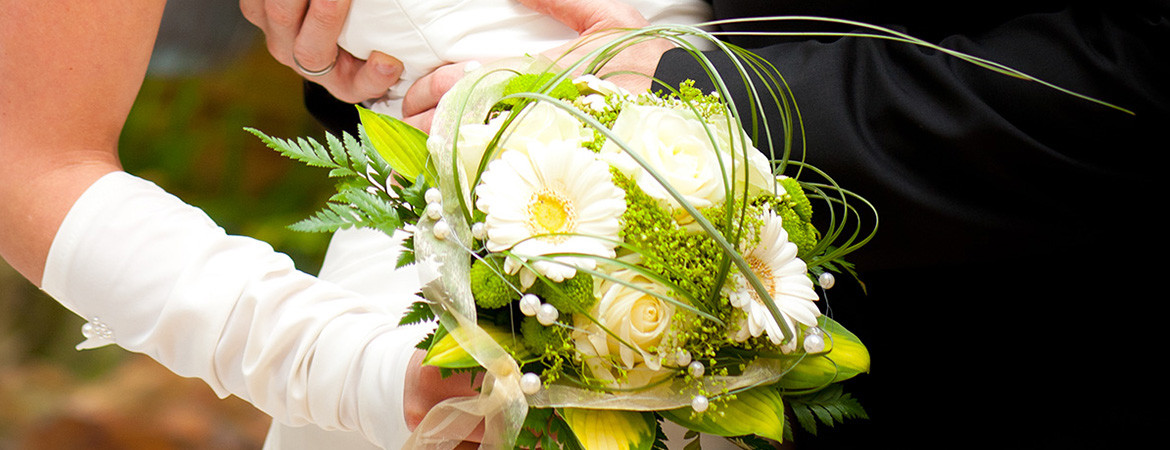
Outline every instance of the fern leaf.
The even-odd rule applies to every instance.
[[[315,167],[337,167],[327,155],[323,157],[320,152],[324,150],[319,144],[311,140],[299,139],[295,141],[272,137],[258,130],[251,128],[245,128],[245,130],[257,136],[270,148],[274,149],[282,155]]]
[[[435,316],[430,304],[425,301],[417,301],[412,304],[402,318],[399,323],[400,326],[423,322],[426,321],[433,320]]]
[[[789,404],[796,419],[804,429],[814,436],[817,434],[817,421],[831,427],[838,423],[842,423],[850,419],[868,419],[868,415],[857,400],[845,393],[840,385],[833,385],[810,395],[789,397]]]
[[[402,244],[402,250],[399,255],[396,265],[396,268],[401,268],[416,262],[414,248],[414,236],[412,235],[404,240]]]
[[[289,226],[290,229],[301,232],[332,232],[342,229],[353,227],[360,227],[364,225],[364,221],[354,213],[352,208],[347,206],[336,203],[328,203],[326,207],[319,211],[309,218],[300,221]]]
[[[327,133],[326,138],[332,160],[335,161],[338,166],[345,167],[349,167],[351,166],[346,147],[337,137],[331,134]],[[344,135],[348,138],[348,133]]]

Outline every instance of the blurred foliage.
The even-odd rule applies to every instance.
[[[323,130],[309,117],[302,103],[300,77],[271,58],[258,35],[240,57],[234,57],[203,73],[148,75],[120,140],[121,158],[126,171],[149,180],[203,210],[230,233],[255,237],[290,255],[302,271],[317,273],[330,236],[291,232],[285,226],[308,216],[323,204],[333,190],[323,170],[305,167],[280,156],[242,128],[255,127],[277,137],[323,136]],[[0,448],[42,448],[19,440],[35,432],[37,420],[62,420],[70,414],[56,410],[71,402],[60,400],[96,382],[96,390],[125,389],[126,368],[143,358],[112,346],[78,353],[72,347],[82,340],[80,328],[84,321],[58,305],[0,261]],[[148,412],[123,411],[130,417],[150,417]],[[200,383],[199,395],[214,397],[210,390]],[[167,373],[160,375],[176,382],[190,382]],[[211,406],[206,413],[212,416],[223,412],[211,411],[222,406]],[[266,418],[261,417],[261,436],[249,438],[261,439]],[[243,421],[256,421],[255,411]],[[171,448],[163,445],[132,448]],[[192,405],[190,397],[177,401]]]
[[[191,204],[200,207],[228,231],[261,239],[292,256],[302,270],[314,272],[318,267],[328,236],[290,232],[285,226],[306,217],[323,204],[333,188],[322,170],[309,168],[280,156],[242,128],[255,127],[275,136],[322,136],[323,132],[305,111],[301,101],[301,82],[289,69],[274,62],[259,45],[253,56],[215,76],[147,79],[131,114],[121,140],[121,157],[127,171],[152,181]]]

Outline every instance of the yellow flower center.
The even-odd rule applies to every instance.
[[[755,275],[765,287],[770,297],[776,297],[773,272],[768,264],[753,256],[747,256],[745,260]],[[757,303],[764,304],[758,293],[753,287],[749,285],[750,292]]]
[[[576,216],[572,202],[564,196],[553,190],[546,188],[533,194],[527,206],[528,224],[535,234],[551,234],[571,232],[575,228]],[[543,238],[548,239],[564,240],[564,236],[549,236]]]

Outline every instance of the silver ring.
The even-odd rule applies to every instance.
[[[301,73],[307,76],[313,77],[317,77],[325,75],[332,71],[337,62],[338,56],[336,53],[334,58],[328,66],[320,70],[315,71],[307,69],[299,62],[294,53],[293,58],[294,64]]]

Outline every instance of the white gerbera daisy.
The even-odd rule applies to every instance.
[[[547,143],[531,142],[527,152],[505,151],[498,160],[492,162],[482,175],[482,183],[476,190],[478,198],[476,206],[487,215],[487,250],[494,252],[510,250],[515,256],[505,261],[504,270],[511,274],[519,271],[523,287],[528,288],[537,278],[517,258],[563,253],[579,253],[613,258],[620,227],[619,219],[625,210],[624,192],[613,184],[608,165],[596,158],[595,154],[570,142],[555,141]],[[595,258],[558,256],[555,261],[531,261],[532,265],[540,274],[558,282],[574,276],[577,268],[593,269],[597,264]]]
[[[744,252],[744,257],[757,278],[761,281],[780,313],[784,326],[795,336],[795,321],[807,326],[815,326],[820,312],[814,303],[818,298],[811,279],[807,275],[807,266],[797,255],[797,246],[788,240],[787,233],[781,225],[781,218],[767,209],[763,215],[763,223],[760,227],[759,240],[750,250]],[[755,290],[743,275],[737,273],[733,278],[732,291],[729,296],[731,304],[745,313],[734,339],[743,341],[750,337],[757,337],[766,332],[772,344],[780,344],[784,338],[782,329]],[[788,351],[795,349],[795,339],[784,345],[783,350]]]

